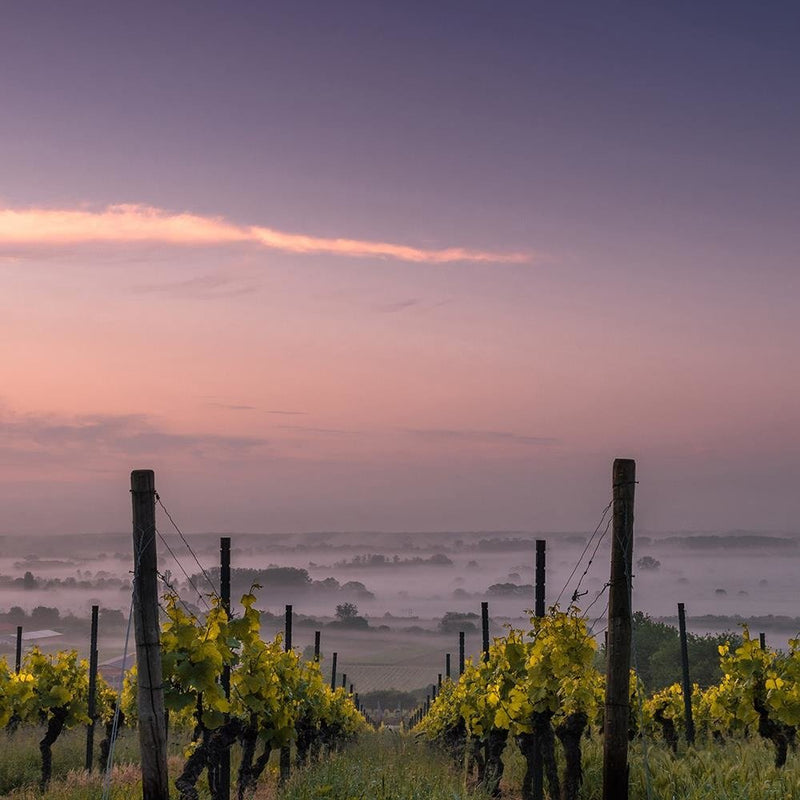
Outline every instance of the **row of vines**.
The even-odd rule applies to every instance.
[[[218,765],[223,754],[237,744],[241,747],[236,792],[240,799],[255,788],[273,750],[294,744],[298,764],[326,750],[335,749],[367,726],[345,689],[332,690],[323,679],[318,662],[305,662],[292,650],[284,650],[280,633],[273,641],[262,640],[255,594],[251,592],[241,597],[242,614],[230,617],[217,599],[202,619],[186,611],[176,595],[166,596],[161,636],[164,695],[169,731],[191,732],[183,769],[175,784],[183,800],[198,798],[197,783],[205,769],[213,796],[218,792]],[[73,651],[47,654],[34,647],[26,654],[20,672],[10,669],[6,659],[0,659],[0,726],[12,733],[22,725],[44,725],[40,748],[42,756],[41,788],[46,786],[51,776],[52,746],[63,730],[90,723],[88,708],[89,686],[88,664]],[[107,758],[115,722],[135,727],[137,714],[136,667],[125,674],[119,707],[117,693],[98,675],[95,719],[106,728],[106,737],[101,743],[101,758]],[[230,698],[226,696],[219,679],[225,667],[230,668]]]
[[[538,748],[551,798],[577,799],[582,781],[581,742],[586,735],[602,734],[605,678],[595,667],[596,644],[577,608],[564,612],[554,609],[545,617],[531,619],[531,631],[510,630],[506,636],[496,639],[479,663],[468,662],[458,681],[444,681],[438,695],[415,730],[444,748],[460,766],[463,762],[493,796],[500,794],[504,750],[510,735],[514,738],[527,764],[522,789],[523,800],[531,799]],[[741,646],[732,649],[730,645],[719,647],[723,680],[703,691],[695,683],[691,701],[697,736],[713,740],[760,735],[774,744],[776,767],[783,767],[800,723],[800,639],[790,640],[786,653],[762,648],[745,628]],[[674,751],[684,727],[684,698],[679,683],[649,696],[633,670],[631,674],[629,738],[661,736]],[[563,768],[559,775],[556,747],[561,745]]]

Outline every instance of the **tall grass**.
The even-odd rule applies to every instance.
[[[45,730],[34,727],[23,727],[12,733],[5,732],[0,735],[0,746],[2,753],[0,760],[0,796],[5,796],[15,788],[38,785],[41,773],[41,757],[38,744]],[[64,731],[53,747],[53,779],[62,781],[68,774],[83,770],[85,763],[86,729]],[[123,730],[116,745],[115,760],[120,763],[138,761],[138,741],[135,733]],[[102,730],[95,733],[95,749],[94,766],[97,771],[102,771],[106,765],[99,764],[99,741],[102,737]]]
[[[0,733],[0,800],[11,798],[17,800],[101,800],[106,764],[99,762],[99,731],[95,737],[94,771],[90,773],[85,772],[85,729],[65,731],[53,747],[53,776],[47,791],[43,795],[38,789],[41,772],[41,759],[38,744],[43,734],[43,729],[27,727],[10,734]],[[141,795],[138,734],[134,731],[123,729],[117,739],[111,782],[113,800],[129,800]],[[170,745],[170,772],[172,780],[178,774],[184,761],[180,753],[186,741],[177,741]]]
[[[748,740],[733,740],[723,744],[709,742],[690,748],[682,746],[677,757],[658,742],[649,742],[646,751],[646,761],[642,741],[631,743],[629,755],[630,769],[630,800],[800,800],[800,753],[791,754],[784,769],[776,769],[773,764],[774,754],[772,746],[755,737]],[[584,781],[581,796],[582,800],[602,800],[602,739],[597,737],[583,744]],[[505,753],[506,770],[503,783],[504,797],[511,798],[518,796],[525,769],[524,761],[515,745],[511,744]]]
[[[488,800],[487,795],[474,788],[464,789],[464,773],[442,754],[411,736],[384,733],[366,735],[357,743],[294,774],[285,787],[277,789],[276,767],[263,775],[258,792],[250,800]],[[800,800],[800,754],[791,752],[785,769],[774,769],[772,746],[757,739],[702,744],[693,749],[682,746],[678,757],[653,741],[647,749],[647,774],[641,741],[631,744],[631,800]],[[105,765],[98,765],[91,775],[83,771],[85,735],[82,731],[66,732],[54,747],[54,777],[45,795],[37,790],[40,771],[38,743],[41,731],[27,728],[12,735],[0,734],[0,800],[101,800]],[[134,800],[141,795],[138,742],[135,732],[124,730],[118,742],[111,784],[111,800]],[[584,742],[584,769],[583,800],[599,800],[602,796],[602,740],[598,737]],[[518,800],[525,766],[513,742],[505,751],[506,771],[502,786],[504,800]],[[173,782],[183,765],[182,742],[171,743],[170,775]],[[203,778],[197,786],[203,800],[210,798]],[[234,747],[234,776],[238,753]]]
[[[366,736],[343,751],[296,774],[279,793],[280,800],[487,800],[489,796],[479,791],[464,791],[463,778],[442,755],[409,736],[385,733]]]

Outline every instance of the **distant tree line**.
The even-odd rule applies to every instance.
[[[26,629],[35,628],[84,628],[87,624],[88,616],[76,616],[70,613],[62,614],[59,608],[39,605],[29,613],[19,606],[13,606],[6,612],[0,612],[0,621],[14,626],[22,625]],[[117,609],[99,608],[99,624],[104,627],[122,627],[127,624],[127,620],[123,612]]]
[[[5,575],[0,575],[0,588],[15,588],[15,589],[44,591],[58,589],[75,589],[94,590],[113,589],[130,591],[131,585],[129,579],[112,576],[106,573],[92,577],[77,577],[70,576],[62,578],[58,577],[49,578],[37,577],[29,569],[22,577]]]
[[[309,593],[338,596],[348,600],[371,600],[376,596],[360,581],[349,581],[342,583],[332,577],[321,580],[313,580],[305,568],[270,566],[262,569],[250,568],[231,568],[231,588],[233,596],[247,593],[253,585],[259,586],[258,597],[268,597],[272,599],[280,599],[294,593]],[[202,574],[198,573],[191,576],[191,581],[198,587],[207,586],[206,577]],[[215,567],[207,571],[214,586],[219,587],[219,567]]]
[[[370,553],[372,554],[356,555],[350,559],[335,562],[334,567],[339,568],[351,568],[355,567],[366,568],[397,567],[442,566],[450,566],[454,563],[450,558],[440,552],[426,558],[419,556],[401,559],[397,554],[391,557],[383,554]]]

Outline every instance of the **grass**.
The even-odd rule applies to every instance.
[[[411,736],[388,733],[369,735],[342,751],[295,774],[280,791],[274,766],[262,778],[257,794],[248,800],[488,800],[487,796],[473,786],[465,790],[463,773],[445,756]],[[631,745],[631,800],[800,800],[800,754],[791,752],[785,769],[774,769],[772,747],[756,738],[746,741],[702,745],[689,749],[683,747],[677,758],[659,744],[651,742],[647,749],[647,775],[641,742]],[[54,747],[53,780],[46,794],[38,793],[40,730],[28,729],[4,737],[0,769],[0,800],[101,800],[104,776],[101,764],[91,775],[83,770],[85,735],[82,731],[66,732]],[[118,741],[110,793],[111,800],[129,800],[141,796],[137,734],[125,730]],[[581,800],[599,800],[602,796],[602,741],[597,737],[584,743],[584,782]],[[512,742],[505,753],[506,770],[503,783],[504,800],[518,800],[525,762]],[[171,744],[170,773],[172,782],[182,768],[182,741]],[[197,784],[201,799],[209,798],[204,776]],[[237,751],[234,747],[234,771]]]
[[[442,755],[409,736],[386,733],[367,736],[343,751],[294,775],[278,796],[281,800],[488,800],[488,795],[477,790],[464,792],[462,778]]]
[[[27,790],[37,785],[41,774],[41,759],[38,743],[43,735],[43,729],[25,727],[13,733],[0,734],[4,754],[0,761],[0,797],[22,797],[21,786]],[[68,776],[84,772],[86,740],[85,730],[65,731],[53,746],[53,777],[56,782],[66,780]],[[122,732],[116,747],[116,761],[121,762],[138,760],[138,741],[134,732]],[[95,769],[99,771],[105,766],[99,764],[99,742],[103,735],[103,731],[95,731]]]
[[[630,772],[630,800],[800,800],[800,754],[791,752],[785,768],[777,769],[773,766],[774,754],[772,746],[755,736],[749,740],[730,741],[722,745],[710,742],[693,748],[682,747],[676,757],[658,742],[649,742],[647,747],[646,766],[642,742],[634,742],[629,750]],[[581,795],[582,800],[602,800],[602,739],[596,737],[583,744],[584,780]],[[524,761],[515,745],[510,744],[504,757],[506,768],[503,784],[504,796],[509,799],[519,797],[519,789],[525,770]]]
[[[41,765],[38,743],[43,731],[37,728],[23,728],[11,735],[5,734],[4,753],[0,761],[0,800],[102,800],[105,777],[105,764],[99,764],[99,739],[96,734],[95,767],[92,773],[85,772],[85,730],[65,731],[53,747],[53,776],[47,791],[43,795],[38,789]],[[114,763],[110,783],[112,800],[130,800],[141,795],[141,782],[138,735],[134,732],[123,728],[116,743]],[[185,745],[184,740],[170,742],[169,770],[171,784],[181,771],[184,761],[181,751]],[[201,799],[210,798],[205,781],[202,777],[198,784]],[[268,800],[270,794],[260,794],[253,800]],[[271,782],[264,776],[264,784]]]
[[[774,767],[774,752],[772,746],[757,738],[749,741],[732,741],[722,745],[715,744],[688,749],[677,757],[661,747],[651,747],[648,752],[648,762],[653,796],[657,798],[679,798],[683,800],[800,800],[800,758],[795,753],[781,770]],[[646,798],[647,780],[640,748],[636,749],[632,763],[632,797]]]

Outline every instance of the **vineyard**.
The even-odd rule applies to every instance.
[[[217,600],[202,620],[185,611],[178,596],[166,596],[161,637],[164,697],[169,731],[187,744],[175,784],[181,798],[199,798],[197,782],[205,770],[212,796],[219,796],[220,767],[235,742],[239,746],[236,793],[240,799],[253,794],[273,752],[292,744],[297,765],[337,749],[366,728],[366,722],[351,697],[343,688],[332,689],[323,679],[318,662],[303,662],[293,650],[284,648],[280,635],[270,642],[261,639],[259,613],[254,607],[255,594],[242,597],[242,614],[230,617]],[[90,717],[89,663],[79,660],[75,651],[46,654],[34,647],[26,654],[18,671],[10,668],[5,659],[0,660],[0,724],[7,729],[11,746],[22,728],[38,726],[42,729],[39,791],[45,792],[52,776],[52,748],[63,732],[98,721],[106,732],[100,744],[100,757],[111,766],[115,741],[121,726],[137,727],[137,669],[128,670],[119,696],[99,675],[93,713]],[[230,671],[230,699],[219,679],[227,667]]]
[[[499,796],[504,770],[504,751],[512,740],[524,765],[520,788],[522,800],[534,797],[533,784],[538,757],[549,789],[547,797],[571,800],[592,795],[581,792],[585,769],[597,770],[597,747],[591,743],[603,738],[604,677],[594,666],[596,642],[588,633],[586,620],[575,607],[564,613],[553,608],[547,616],[532,618],[529,632],[510,630],[506,637],[495,639],[480,663],[469,663],[458,681],[445,681],[431,705],[418,714],[417,731],[447,754],[492,796]],[[791,640],[785,653],[764,648],[744,628],[742,645],[720,647],[723,681],[703,691],[695,684],[691,696],[691,714],[687,716],[682,687],[679,683],[648,696],[635,672],[631,671],[629,740],[639,743],[646,788],[653,776],[648,774],[648,759],[664,768],[663,750],[676,758],[681,740],[691,740],[694,752],[719,746],[720,759],[726,745],[747,749],[759,738],[771,746],[773,765],[769,779],[783,783],[780,771],[786,769],[788,749],[795,749],[797,727],[800,722],[800,640]],[[786,786],[798,783],[796,764],[785,779]],[[713,766],[705,780],[711,780],[715,758],[713,751],[707,764]],[[595,757],[588,760],[584,751],[587,742]],[[645,746],[654,745],[649,755]],[[697,731],[689,735],[689,725]]]
[[[288,797],[350,797],[354,782],[374,780],[376,770],[362,774],[364,760],[379,758],[387,780],[401,781],[410,771],[397,769],[396,758],[431,764],[466,797],[532,798],[538,756],[545,781],[543,797],[554,799],[598,798],[603,726],[604,676],[596,669],[596,643],[577,607],[531,618],[531,627],[494,639],[483,659],[466,661],[462,675],[443,680],[432,701],[411,714],[408,733],[376,735],[343,687],[332,690],[315,661],[303,662],[280,638],[261,640],[254,593],[242,597],[240,611],[231,617],[215,602],[201,620],[187,612],[176,595],[165,597],[161,643],[173,782],[181,798],[217,797],[220,755],[235,750],[236,798],[257,797],[259,781]],[[632,797],[691,797],[699,784],[714,788],[720,797],[795,798],[800,792],[794,747],[800,716],[800,640],[791,640],[785,653],[763,647],[745,628],[740,646],[719,648],[723,680],[702,691],[695,683],[690,700],[694,742],[689,746],[683,692],[679,683],[649,695],[633,670],[630,682],[630,738],[632,745]],[[0,723],[6,728],[8,749],[32,747],[31,732],[35,731],[40,760],[37,790],[21,785],[12,797],[48,796],[54,747],[63,734],[75,750],[76,734],[89,723],[89,666],[73,652],[46,654],[34,647],[25,655],[19,673],[0,660]],[[105,732],[98,749],[104,762],[114,761],[114,744],[120,736],[125,760],[137,758],[131,737],[137,723],[136,668],[127,671],[121,697],[99,677],[94,716]],[[279,764],[268,769],[271,754],[291,745],[293,764],[303,768],[278,789]],[[218,677],[225,666],[231,667],[231,700],[226,698]],[[114,796],[98,775],[93,785],[97,797]],[[14,776],[3,770],[1,791],[12,790]],[[742,794],[722,794],[725,785],[745,785]],[[323,786],[334,792],[342,781],[342,794],[316,793]],[[342,745],[360,738],[353,752]],[[404,796],[398,787],[385,797]],[[414,742],[428,742],[428,753]],[[118,766],[111,783],[121,780]]]
[[[513,800],[599,800],[656,799],[794,800],[800,797],[800,770],[795,752],[800,721],[800,638],[790,639],[784,650],[770,648],[744,626],[741,636],[718,644],[720,679],[691,685],[683,604],[679,604],[683,680],[652,692],[640,673],[636,650],[637,620],[631,613],[631,570],[633,475],[622,481],[615,472],[614,495],[552,607],[544,605],[545,541],[536,540],[536,606],[525,628],[511,627],[491,640],[488,602],[481,602],[483,647],[479,658],[465,658],[465,632],[460,630],[457,669],[451,669],[451,653],[420,707],[404,710],[399,725],[377,726],[343,673],[338,685],[337,652],[331,654],[329,679],[322,675],[319,631],[315,632],[314,658],[303,658],[292,646],[292,606],[287,605],[284,632],[265,638],[254,584],[234,608],[230,601],[230,538],[221,538],[220,590],[203,595],[206,611],[193,610],[162,576],[167,593],[156,591],[155,529],[152,472],[140,471],[146,485],[133,493],[135,578],[128,632],[134,629],[137,663],[111,685],[97,672],[97,606],[93,608],[91,658],[82,661],[74,649],[49,654],[34,646],[22,655],[19,627],[16,664],[0,658],[0,725],[6,730],[6,755],[0,768],[0,795],[25,800],[36,797],[58,800],[129,798],[164,800],[175,789],[180,800],[371,798],[422,800],[482,800],[500,796]],[[378,654],[361,667],[384,671],[388,683],[424,678],[414,645]],[[578,606],[581,585],[613,522],[611,578],[582,611]],[[605,618],[607,640],[599,659],[596,625]],[[563,611],[558,602],[578,573],[568,607]],[[589,613],[608,590],[605,610]],[[76,755],[85,734],[85,761]],[[97,749],[101,770],[91,770]],[[35,780],[32,774],[33,753],[38,757]]]

